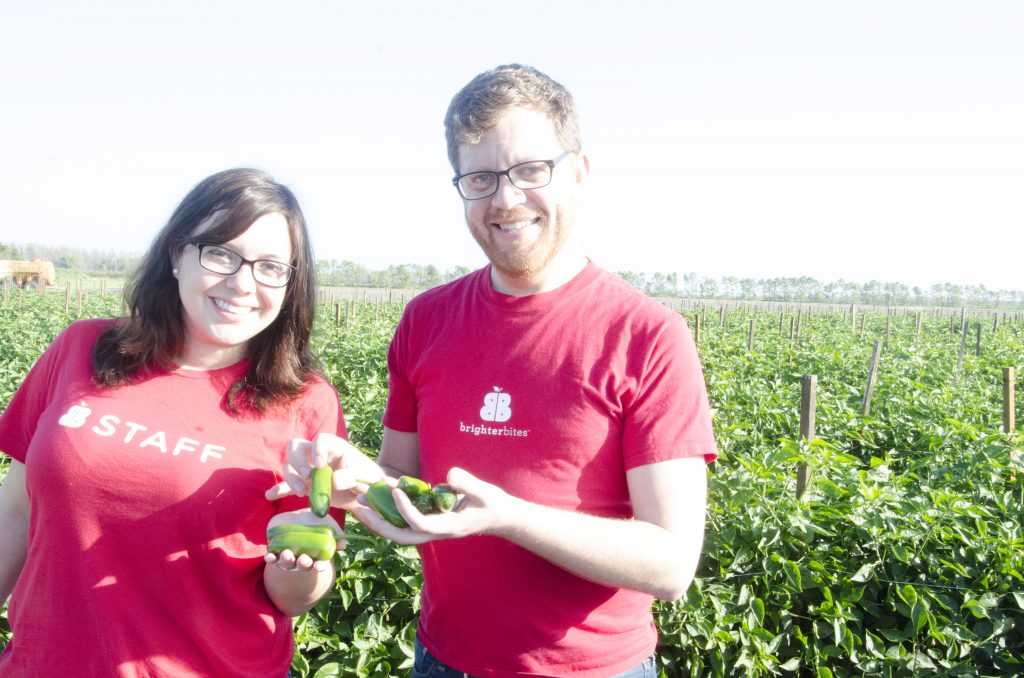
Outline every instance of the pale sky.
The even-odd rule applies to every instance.
[[[568,86],[576,98],[592,170],[586,209],[579,222],[591,258],[610,270],[747,277],[812,276],[822,281],[896,281],[925,287],[944,282],[1024,290],[1024,1],[944,0],[830,2],[529,0],[507,2],[182,0],[159,2],[118,0],[19,2],[4,0],[0,20],[0,242],[48,244],[140,254],[188,190],[203,177],[228,167],[259,166],[297,191],[311,225],[317,257],[350,260],[373,269],[407,263],[478,267],[485,262],[465,226],[445,153],[442,119],[452,94],[479,72],[508,61],[531,64]]]

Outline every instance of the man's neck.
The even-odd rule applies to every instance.
[[[541,271],[516,274],[500,270],[492,266],[491,271],[491,280],[492,288],[499,293],[514,296],[528,296],[554,290],[567,283],[575,277],[586,267],[588,260],[586,256],[581,253],[563,253]]]

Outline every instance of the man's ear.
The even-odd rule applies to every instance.
[[[589,155],[582,151],[576,155],[576,161],[574,165],[577,183],[582,185],[586,185],[590,174],[590,164]]]

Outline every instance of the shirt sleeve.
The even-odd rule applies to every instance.
[[[408,376],[409,372],[408,358],[409,354],[408,317],[403,315],[389,346],[387,361],[389,386],[386,406],[382,421],[383,425],[394,430],[404,432],[417,432],[417,406],[414,388]]]
[[[27,451],[34,435],[38,421],[51,399],[56,375],[61,362],[60,358],[69,330],[64,330],[36,361],[15,393],[7,407],[0,416],[0,450],[21,463],[25,463]]]
[[[306,437],[311,440],[316,434],[324,432],[332,433],[347,440],[347,430],[340,401],[339,395],[334,387],[322,378],[317,378],[304,396],[303,407],[305,411],[306,429]]]
[[[677,458],[703,456],[708,464],[717,458],[717,445],[714,437],[710,407],[701,365],[694,341],[683,319],[675,314],[663,324],[647,344],[649,349],[642,358],[642,372],[636,393],[626,413],[623,432],[623,454],[625,469]]]

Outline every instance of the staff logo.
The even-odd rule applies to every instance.
[[[480,416],[484,421],[497,422],[504,422],[509,420],[512,414],[511,407],[511,395],[503,392],[501,388],[494,386],[494,392],[489,393],[484,396],[484,404],[480,411]]]
[[[70,428],[79,428],[85,425],[91,412],[84,400],[80,405],[71,406],[68,411],[59,418],[58,424]]]

